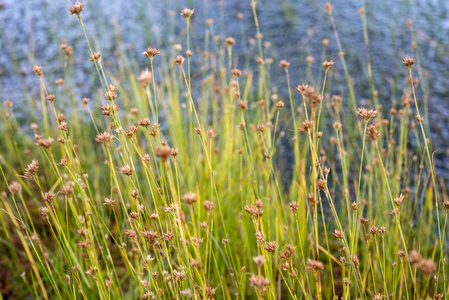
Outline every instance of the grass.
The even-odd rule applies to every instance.
[[[246,57],[247,67],[238,70],[235,38],[210,39],[213,22],[209,20],[205,32],[206,49],[190,48],[190,22],[195,10],[183,9],[178,21],[185,21],[185,53],[175,56],[151,47],[144,52],[147,70],[140,71],[121,45],[117,58],[118,70],[106,66],[103,57],[91,46],[92,34],[84,29],[82,3],[76,2],[69,8],[73,18],[77,18],[89,49],[92,66],[90,71],[102,93],[80,100],[71,89],[72,48],[62,44],[64,76],[57,84],[49,83],[51,76],[45,66],[33,68],[36,86],[40,88],[40,103],[28,107],[40,119],[37,123],[19,124],[14,113],[17,108],[12,101],[5,101],[1,109],[0,171],[2,175],[0,213],[2,267],[10,269],[2,275],[1,298],[70,299],[331,299],[339,297],[346,299],[447,299],[446,244],[448,197],[444,180],[435,174],[428,120],[420,115],[420,108],[427,116],[427,101],[420,101],[417,83],[414,77],[423,70],[419,58],[398,58],[403,64],[402,105],[391,104],[378,98],[371,65],[376,63],[369,55],[369,41],[364,7],[360,10],[371,99],[365,109],[359,106],[330,4],[326,4],[323,11],[328,16],[339,50],[339,62],[327,61],[329,40],[324,42],[321,57],[322,71],[315,75],[310,67],[314,60],[308,57],[307,82],[297,82],[289,74],[290,64],[285,60],[274,63],[266,54],[267,45],[263,41],[263,24],[259,24],[257,2],[251,1],[256,31],[256,58]],[[332,94],[332,84],[339,63],[347,80],[340,88],[348,94]],[[271,75],[274,68],[282,70],[285,81],[280,94],[272,86]]]

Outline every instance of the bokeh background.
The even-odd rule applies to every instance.
[[[140,53],[150,45],[164,50],[169,55],[177,55],[173,45],[185,43],[185,23],[179,13],[184,7],[195,8],[195,13],[192,19],[192,47],[204,49],[206,32],[213,38],[235,37],[237,43],[232,54],[239,58],[234,64],[240,68],[256,68],[257,48],[251,45],[256,30],[249,0],[197,0],[187,1],[165,0],[86,0],[83,17],[90,39],[94,41],[94,50],[102,53],[105,62],[111,72],[120,72],[121,67],[116,57],[123,52],[133,64],[137,75],[150,63]],[[405,70],[401,63],[402,57],[407,54],[419,57],[422,66],[421,75],[429,77],[420,83],[420,96],[424,87],[429,91],[428,106],[434,141],[437,141],[437,164],[441,174],[445,174],[449,164],[446,154],[449,143],[449,40],[449,0],[392,0],[387,1],[369,1],[365,2],[373,74],[381,103],[388,107],[401,102],[401,90],[405,81]],[[29,121],[33,119],[24,99],[38,100],[39,87],[31,70],[33,65],[42,65],[51,84],[63,75],[64,56],[58,45],[64,38],[74,49],[71,63],[68,71],[72,79],[66,89],[81,99],[99,93],[98,86],[89,58],[88,49],[77,19],[68,12],[71,0],[2,0],[0,8],[0,96],[3,101],[10,99],[15,103],[24,105],[16,110],[16,118]],[[277,66],[282,58],[291,62],[290,71],[293,85],[316,81],[321,71],[322,39],[329,39],[330,43],[325,59],[336,61],[334,76],[331,83],[335,94],[345,95],[345,78],[338,56],[338,49],[332,26],[323,9],[324,1],[302,0],[259,0],[258,5],[258,15],[267,58],[272,58],[271,77],[281,98],[287,95],[286,85],[283,70]],[[362,4],[360,0],[330,1],[335,7],[333,13],[359,104],[367,104],[370,96],[362,22],[358,11]],[[411,31],[407,24],[411,19],[416,40],[416,48],[412,47]],[[312,56],[316,60],[309,71],[306,56]],[[205,22],[210,18],[214,20],[213,31]],[[199,65],[193,60],[193,72],[199,72]],[[243,13],[241,20],[236,16]]]

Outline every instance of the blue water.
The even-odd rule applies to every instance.
[[[377,1],[366,1],[370,51],[376,88],[382,103],[389,108],[394,97],[400,101],[406,71],[401,64],[402,57],[406,54],[416,55],[411,46],[411,36],[405,22],[412,20],[417,39],[423,71],[428,71],[428,84],[430,92],[429,109],[433,134],[432,139],[437,142],[438,164],[442,171],[449,169],[449,163],[445,152],[449,145],[449,99],[449,42],[449,1],[440,0],[406,1]],[[214,18],[214,33],[222,38],[233,36],[237,42],[234,53],[239,56],[239,67],[243,68],[246,56],[250,55],[251,68],[256,69],[255,59],[258,53],[250,51],[248,37],[254,37],[256,31],[249,0],[236,1],[230,0],[217,1],[213,0],[184,1],[162,0],[156,1],[132,0],[85,0],[85,10],[82,14],[88,34],[94,44],[93,48],[102,53],[105,60],[114,68],[116,61],[114,55],[118,50],[114,23],[118,26],[129,57],[134,57],[142,69],[149,63],[140,53],[150,45],[170,51],[174,43],[185,43],[182,32],[186,25],[179,13],[184,7],[196,8],[192,21],[192,33],[193,47],[203,47],[206,18]],[[72,1],[60,0],[4,0],[0,15],[0,97],[2,101],[10,99],[20,105],[25,97],[38,100],[38,81],[30,69],[36,64],[44,66],[46,78],[51,82],[63,76],[63,57],[59,45],[61,39],[65,39],[74,47],[73,62],[73,74],[74,92],[79,98],[94,94],[98,89],[86,75],[90,73],[92,66],[88,61],[88,49],[77,18],[67,12]],[[346,94],[344,74],[337,55],[338,49],[329,18],[324,14],[323,7],[324,1],[302,0],[261,0],[258,4],[258,15],[265,41],[269,41],[271,45],[264,56],[273,58],[272,77],[281,97],[286,97],[286,83],[282,70],[277,67],[280,59],[291,61],[290,70],[293,86],[310,80],[306,77],[306,56],[311,55],[318,61],[313,64],[312,72],[316,77],[319,73],[323,39],[328,38],[330,43],[326,60],[336,60],[333,93]],[[370,97],[366,66],[366,54],[361,21],[358,12],[361,2],[356,0],[331,1],[335,7],[333,12],[350,73],[353,77],[356,98],[359,103]],[[24,119],[31,114],[26,108],[16,106],[16,113]],[[396,93],[392,95],[390,81],[393,77],[396,81]],[[244,18],[241,23],[237,18],[237,13],[243,13]],[[170,34],[169,26],[173,26],[175,34]]]

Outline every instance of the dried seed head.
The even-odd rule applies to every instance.
[[[247,110],[248,110],[248,101],[244,100],[246,101],[239,100],[239,106],[242,111]]]
[[[137,133],[138,128],[136,126],[132,125],[126,130],[126,134],[128,138],[133,138]]]
[[[261,255],[253,257],[253,260],[255,264],[259,267],[263,266],[265,262],[265,259],[263,255]]]
[[[271,242],[267,242],[264,247],[265,250],[273,254],[275,253],[277,246],[277,242],[275,241],[269,241]]]
[[[173,49],[177,52],[181,52],[182,50],[182,45],[178,44],[175,44],[173,47]]]
[[[101,53],[99,52],[93,52],[93,55],[92,53],[89,59],[89,61],[98,62],[100,63],[101,61]]]
[[[320,178],[320,179],[317,180],[316,185],[317,189],[319,189],[325,191],[327,187],[326,181]]]
[[[138,219],[139,215],[139,214],[140,213],[131,211],[128,216],[129,216],[130,222],[134,222]]]
[[[147,48],[142,54],[145,56],[151,59],[152,60],[156,55],[160,53],[161,52],[156,49],[151,47]]]
[[[374,125],[370,125],[368,128],[368,130],[367,137],[373,140],[373,141],[377,141],[378,137],[380,136],[380,132],[378,131]]]
[[[418,269],[425,275],[429,275],[436,271],[437,270],[437,266],[432,259],[423,259],[418,265]]]
[[[404,199],[404,197],[402,193],[401,193],[399,197],[395,198],[394,199],[394,203],[398,206],[400,206]]]
[[[62,132],[63,131],[67,132],[68,130],[68,124],[64,121],[62,121],[61,123],[60,121],[59,128]]]
[[[34,66],[32,70],[33,70],[34,73],[40,77],[41,77],[43,73],[42,72],[42,67],[40,66],[36,66],[38,65]]]
[[[299,128],[299,131],[302,132],[309,132],[309,131],[312,126],[312,121],[308,120],[306,120],[306,122],[305,120]]]
[[[47,202],[52,203],[54,199],[56,196],[57,195],[51,192],[46,192],[42,197],[45,202]]]
[[[54,139],[52,138],[42,139],[40,138],[36,139],[35,137],[38,146],[40,146],[48,149],[53,145]]]
[[[64,79],[60,78],[56,80],[55,83],[56,85],[60,85],[64,84],[65,80],[64,82]]]
[[[102,115],[107,116],[109,116],[114,112],[119,110],[118,106],[114,104],[112,105],[106,104],[101,107],[102,113]]]
[[[310,205],[315,205],[316,203],[314,193],[312,192],[313,193],[309,193],[307,197],[308,201],[309,201]]]
[[[302,85],[298,85],[296,88],[296,90],[304,96],[306,96],[306,93],[309,92],[313,93],[314,92],[314,88],[313,87],[309,87],[309,85],[304,84]]]
[[[324,267],[323,263],[314,260],[308,259],[307,264],[306,270],[312,270],[317,272],[324,269]]]
[[[105,206],[113,206],[116,201],[117,200],[113,199],[105,198],[105,200],[103,204]]]
[[[197,200],[196,194],[192,192],[188,192],[182,196],[182,200],[183,200],[188,204],[190,205],[196,202]]]
[[[332,11],[334,7],[332,5],[331,6],[329,2],[326,2],[324,6],[324,8],[325,12],[329,14],[329,15],[332,14]]]
[[[139,196],[139,191],[137,189],[133,189],[131,192],[131,196],[135,199],[137,199],[141,196]]]
[[[206,284],[205,290],[206,298],[210,298],[213,299],[214,294],[215,296],[216,288],[212,288],[211,286],[207,285]]]
[[[390,213],[390,214],[394,216],[398,216],[399,214],[399,209],[397,208],[395,208],[391,210]]]
[[[306,61],[310,64],[314,63],[315,61],[314,57],[312,56],[307,56],[306,59]]]
[[[79,16],[82,11],[84,11],[84,2],[80,2],[78,1],[72,5],[69,9],[71,15],[73,15],[75,14]]]
[[[299,202],[291,202],[290,201],[289,206],[293,213],[296,213],[299,207]]]
[[[116,94],[117,88],[113,85],[109,85],[108,91],[105,94],[105,98],[111,101],[115,100],[117,97],[117,92]]]
[[[10,110],[13,106],[13,102],[10,100],[8,100],[3,103],[5,107],[9,108]]]
[[[41,215],[44,217],[46,217],[48,215],[49,211],[50,210],[46,207],[42,207],[40,211]]]
[[[152,79],[152,73],[147,69],[143,70],[137,79],[139,83],[140,83],[142,87],[146,87],[147,86],[151,83]]]
[[[177,58],[173,60],[174,63],[178,65],[182,65],[185,60],[183,56],[177,56]]]
[[[207,212],[208,211],[212,211],[214,209],[214,205],[211,201],[207,200],[205,201],[204,201],[203,205]]]
[[[376,117],[377,114],[377,110],[372,110],[374,109],[369,110],[365,108],[361,107],[362,108],[358,108],[357,112],[361,118],[367,121],[372,118]]]
[[[259,124],[256,126],[256,130],[260,133],[262,133],[263,132],[265,128],[263,124]]]
[[[55,99],[55,95],[51,94],[49,94],[46,98],[48,101],[53,102]]]
[[[29,177],[32,176],[36,173],[37,173],[39,165],[37,160],[32,160],[32,161],[25,169],[25,175]]]
[[[21,192],[22,190],[22,185],[17,181],[12,181],[10,185],[9,184],[9,189],[12,194],[17,194]]]
[[[280,259],[283,260],[289,260],[293,254],[296,248],[296,247],[290,244],[289,243],[286,247],[288,248],[282,251],[281,251],[280,255]]]
[[[73,47],[65,45],[65,46],[66,47],[62,48],[63,45],[61,45],[61,48],[64,52],[66,56],[71,56],[73,52]]]
[[[133,172],[133,168],[128,164],[125,165],[119,168],[119,172],[124,175],[131,176]]]
[[[343,240],[344,234],[344,232],[339,230],[335,229],[333,235],[338,239]]]
[[[257,275],[251,275],[250,279],[250,284],[255,287],[255,288],[262,299],[265,298],[265,295],[267,288],[271,283],[271,282],[268,278],[264,278],[264,277],[260,275],[256,276]]]
[[[160,158],[163,162],[167,162],[172,153],[172,149],[169,147],[165,145],[164,145],[160,147],[156,147],[155,154],[158,158]]]
[[[235,39],[231,37],[228,37],[227,39],[226,37],[225,44],[227,47],[233,47],[231,46],[235,45]]]
[[[374,236],[376,235],[378,231],[378,227],[377,226],[373,226],[369,229],[369,233],[373,236]]]
[[[257,202],[256,200],[256,205],[246,205],[244,208],[247,213],[254,217],[259,217],[263,216],[264,210],[263,212],[263,207],[262,202],[258,200]]]
[[[145,118],[143,119],[142,119],[138,121],[138,125],[143,127],[148,128],[151,124],[151,123],[149,118]]]
[[[286,104],[282,101],[278,101],[276,104],[276,106],[279,112],[284,106]]]
[[[56,119],[58,123],[61,123],[66,120],[66,118],[64,114],[61,113],[57,115],[56,118]]]
[[[242,74],[241,70],[237,69],[233,69],[232,72],[233,75],[237,77],[240,77]]]
[[[188,19],[194,14],[194,9],[184,8],[181,12],[180,14],[185,18]]]
[[[207,136],[211,139],[215,139],[217,135],[216,133],[215,135],[212,129],[209,129],[206,133]]]
[[[109,142],[116,137],[106,132],[100,134],[99,134],[98,134],[95,139],[96,142],[104,144],[107,148],[109,146]]]
[[[159,124],[155,123],[157,124],[152,125],[151,129],[149,133],[151,136],[155,137],[157,134],[159,128]]]
[[[354,255],[351,260],[352,260],[352,261],[357,268],[359,265],[359,260],[356,255]]]
[[[416,250],[412,250],[409,254],[407,260],[407,261],[415,267],[422,261],[422,256]]]
[[[285,60],[281,60],[279,64],[279,66],[285,69],[287,69],[289,67],[290,63]]]
[[[411,69],[412,66],[415,62],[415,60],[409,56],[405,56],[402,61],[403,64],[409,69]]]

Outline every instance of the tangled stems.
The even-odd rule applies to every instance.
[[[379,147],[377,142],[375,142],[375,145],[380,163],[382,168],[386,183],[390,198],[391,204],[393,209],[395,209],[395,205],[388,179],[387,171],[385,168],[382,157],[380,152]],[[402,244],[407,257],[408,257],[408,253],[407,244],[406,244],[401,225],[400,221],[399,212],[398,212],[396,213],[395,214],[396,220],[401,238]],[[411,275],[412,281],[413,286],[416,287],[416,285],[411,267],[410,263],[408,263],[409,270]]]
[[[358,270],[352,260],[352,257],[348,242],[347,241],[335,207],[333,201],[326,183],[325,194],[331,208],[332,213],[338,229],[343,232],[343,236],[341,240],[346,251],[347,258],[351,265],[352,270],[353,270],[356,277],[357,285],[360,294],[366,298],[365,289],[364,290],[362,279]],[[311,135],[309,130],[308,136],[309,138],[309,142],[311,149],[312,156],[314,163],[319,161],[313,145],[314,145],[312,139]],[[318,166],[320,172],[320,176],[325,179],[324,173],[319,163]]]
[[[409,76],[410,77],[415,106],[417,113],[417,118],[420,125],[421,130],[423,138],[427,156],[429,162],[429,166],[431,174],[432,182],[433,187],[435,196],[435,201],[437,220],[439,234],[440,252],[440,263],[442,264],[443,272],[443,280],[446,291],[445,269],[445,265],[443,262],[443,245],[444,241],[442,237],[440,219],[438,208],[439,208],[438,203],[438,191],[436,185],[434,172],[433,165],[428,145],[426,134],[422,123],[422,119],[420,115],[416,94],[412,75],[411,66],[408,66]]]
[[[368,122],[366,119],[364,122],[363,140],[361,156],[361,160],[359,170],[359,174],[357,191],[356,202],[355,216],[352,221],[352,243],[351,250],[353,253],[355,247],[357,231],[357,224],[359,207],[359,200],[362,172],[364,156],[365,146],[366,137],[366,133]]]

